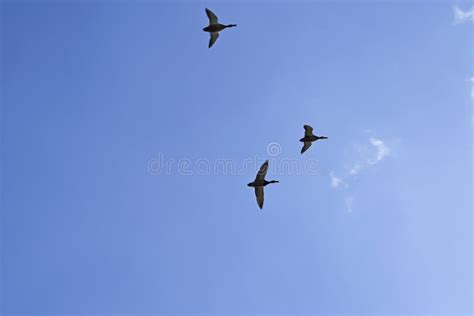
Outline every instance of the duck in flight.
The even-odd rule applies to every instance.
[[[305,133],[305,135],[303,139],[302,137],[299,141],[304,143],[303,147],[301,150],[301,154],[302,154],[313,144],[311,143],[320,139],[327,139],[327,137],[323,136],[317,136],[313,134],[313,129],[312,127],[308,125],[304,125]]]
[[[218,23],[218,19],[216,15],[210,10],[207,7],[205,10],[207,15],[209,19],[209,26],[203,28],[203,31],[208,32],[210,33],[209,48],[211,48],[219,36],[219,32],[226,28],[234,27],[238,25],[234,24],[225,25]]]
[[[269,184],[272,183],[277,183],[280,181],[271,180],[273,181],[266,181],[265,178],[268,168],[268,160],[264,162],[260,168],[254,181],[248,184],[249,187],[253,187],[255,188],[255,192],[257,203],[260,209],[264,208],[263,207],[264,199],[264,187]]]

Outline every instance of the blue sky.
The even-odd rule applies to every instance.
[[[468,2],[346,2],[274,1],[251,2],[75,1],[6,1],[1,4],[2,14],[2,112],[2,311],[4,315],[461,315],[472,314],[472,112],[473,42],[472,5]],[[259,211],[252,189],[246,186],[266,158],[272,164],[267,178],[281,180],[265,189],[265,208]],[[236,23],[238,27],[225,30],[210,51],[207,46],[205,6],[211,8],[224,23]],[[304,124],[312,124],[316,134],[330,137],[299,155]],[[166,172],[153,172],[150,162],[186,161],[186,167],[174,165]],[[231,161],[240,172],[213,172],[217,161]],[[285,160],[296,162],[305,172],[291,172],[280,167]],[[212,171],[201,175],[196,172],[196,161],[204,161]],[[238,167],[251,160],[246,169]]]

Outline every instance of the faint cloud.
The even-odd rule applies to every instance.
[[[474,77],[472,77],[468,80],[471,82],[471,97],[474,101]]]
[[[471,98],[471,102],[474,103],[474,77],[472,77],[468,79],[470,81],[471,85],[471,90],[470,94]],[[471,122],[474,127],[474,110],[471,110]]]
[[[347,176],[356,176],[366,169],[380,162],[386,158],[391,155],[391,149],[386,142],[378,138],[374,137],[370,137],[368,140],[354,144],[354,152],[350,154],[353,156],[352,160],[345,164]]]
[[[353,143],[347,149],[347,157],[342,166],[341,170],[330,171],[329,175],[330,179],[330,186],[335,189],[343,187],[346,196],[344,196],[344,202],[347,212],[352,212],[355,198],[354,194],[350,194],[350,189],[352,185],[360,176],[365,171],[373,167],[392,155],[393,147],[396,143],[395,139],[387,141],[375,136],[373,130],[369,129],[362,130],[361,138]]]
[[[329,175],[330,175],[331,187],[336,188],[340,186],[341,185],[345,185],[345,182],[340,178],[335,175],[333,171],[331,171]]]
[[[355,163],[351,169],[349,170],[349,174],[352,175],[357,175],[361,169],[361,167],[359,163]]]
[[[378,163],[383,160],[391,154],[391,148],[386,143],[386,142],[378,138],[370,137],[368,140],[354,144],[353,150],[350,154],[352,161],[345,163],[344,172],[342,172],[342,176],[336,176],[336,174],[333,170],[329,174],[331,187],[337,188],[343,185],[348,188],[350,179],[360,174],[364,170]],[[363,132],[367,133],[368,129]]]
[[[454,19],[453,24],[455,24],[455,25],[464,23],[468,21],[474,21],[474,7],[471,7],[471,9],[464,11],[459,7],[458,6],[454,6],[453,9],[454,15]]]
[[[345,203],[347,212],[352,212],[353,210],[353,205],[354,197],[352,196],[348,196],[346,197],[345,198]]]
[[[372,165],[377,163],[382,160],[390,154],[390,149],[382,140],[371,137],[369,140],[372,145],[376,148],[376,155],[375,159],[371,160],[368,160],[368,163]]]

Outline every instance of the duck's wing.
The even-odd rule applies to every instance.
[[[219,33],[217,32],[212,32],[214,33],[210,33],[210,38],[208,47],[211,48],[216,41],[219,36]]]
[[[218,24],[218,19],[217,17],[212,11],[207,8],[205,10],[207,15],[209,19],[209,25]]]
[[[264,188],[262,187],[255,187],[255,190],[256,200],[259,207],[261,209],[263,208],[264,200]]]
[[[301,150],[301,154],[303,154],[310,146],[311,148],[312,143],[310,142],[304,142],[304,145],[302,149]]]
[[[264,180],[268,169],[268,160],[266,160],[262,165],[260,168],[259,172],[258,172],[255,180]]]
[[[313,129],[312,127],[308,125],[304,125],[305,133],[305,137],[308,137],[313,135]]]

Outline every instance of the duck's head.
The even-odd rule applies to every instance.
[[[271,181],[265,181],[265,185],[272,184],[273,183],[277,183],[280,181],[273,180]]]
[[[252,185],[252,183],[248,183],[247,186],[251,187]]]

